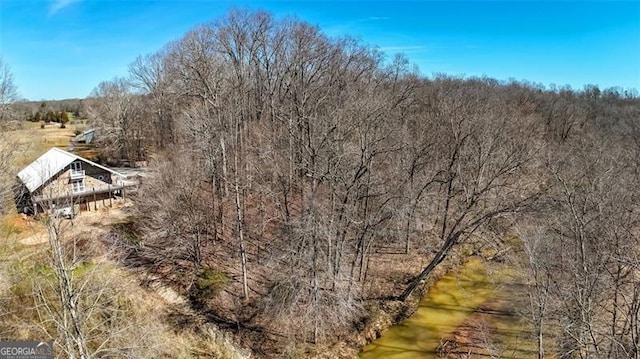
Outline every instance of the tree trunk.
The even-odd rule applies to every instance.
[[[72,346],[68,343],[73,343],[74,349],[67,355],[74,357],[73,353],[77,353],[80,359],[88,359],[91,357],[87,348],[78,312],[76,294],[73,289],[70,272],[66,265],[59,236],[59,232],[56,223],[53,222],[57,220],[53,214],[48,223],[48,229],[49,239],[52,251],[54,268],[58,281],[58,295],[60,300],[64,318],[69,318],[70,322],[66,322],[62,333],[65,337],[65,341],[68,348]]]
[[[248,298],[248,290],[247,259],[247,254],[244,239],[244,222],[242,205],[240,195],[239,176],[238,172],[240,171],[239,162],[240,151],[242,150],[237,145],[234,154],[234,185],[235,195],[236,215],[238,236],[241,254],[241,266],[242,276],[243,296],[246,301]],[[240,128],[239,119],[236,119],[236,143],[239,144]]]
[[[248,299],[248,290],[247,259],[247,255],[244,240],[244,232],[243,217],[240,202],[240,198],[238,185],[237,180],[235,185],[236,197],[236,212],[237,216],[239,241],[241,254],[241,263],[243,290],[243,295],[245,300]]]
[[[220,136],[220,144],[222,156],[223,163],[222,164],[222,168],[223,176],[222,180],[224,185],[223,187],[224,191],[223,190],[223,195],[225,198],[228,194],[228,174],[227,155],[225,142],[223,136]]]
[[[448,237],[448,238],[431,261],[416,278],[403,293],[400,297],[400,300],[406,301],[418,287],[422,281],[426,279],[431,272],[445,259],[451,249],[458,241],[460,233],[458,232]]]

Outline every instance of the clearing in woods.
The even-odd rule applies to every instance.
[[[12,131],[11,134],[12,139],[17,140],[20,147],[24,149],[16,160],[16,164],[20,169],[27,165],[49,149],[53,147],[57,147],[67,151],[72,140],[75,136],[75,130],[82,131],[88,127],[82,124],[67,124],[65,128],[60,128],[59,123],[54,123],[46,124],[44,128],[40,128],[40,123],[34,122],[26,122],[23,129]]]

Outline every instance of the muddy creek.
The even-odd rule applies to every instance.
[[[489,262],[488,264],[479,258],[473,257],[455,272],[450,272],[430,287],[415,313],[409,318],[390,328],[378,339],[366,346],[361,354],[362,359],[383,358],[391,358],[496,357],[529,358],[536,356],[530,338],[531,333],[524,320],[515,314],[513,283],[515,277],[504,264]]]

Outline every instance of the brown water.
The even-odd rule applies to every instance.
[[[504,300],[503,284],[513,279],[506,268],[492,268],[489,274],[487,266],[480,258],[474,257],[457,271],[446,275],[431,287],[414,315],[385,332],[382,337],[367,345],[361,354],[362,359],[383,358],[437,358],[439,346],[463,328],[477,338],[477,328],[471,328],[467,325],[462,326],[472,318],[483,317],[476,312],[486,304]],[[474,349],[473,352],[502,356],[508,353],[508,357],[523,358],[532,357],[531,342],[522,338],[530,335],[524,328],[523,322],[517,316],[507,315],[490,315],[492,320],[490,332],[493,336],[492,341],[500,342],[500,345],[485,345],[486,348]]]

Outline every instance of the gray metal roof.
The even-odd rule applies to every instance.
[[[42,186],[50,179],[67,168],[70,164],[76,160],[80,160],[93,166],[103,169],[123,178],[125,176],[108,168],[63,150],[53,147],[33,162],[18,173],[18,177],[23,182],[30,192],[33,192]]]
[[[91,134],[95,132],[95,129],[88,129],[75,136],[77,138],[75,139],[81,138],[89,134]]]

